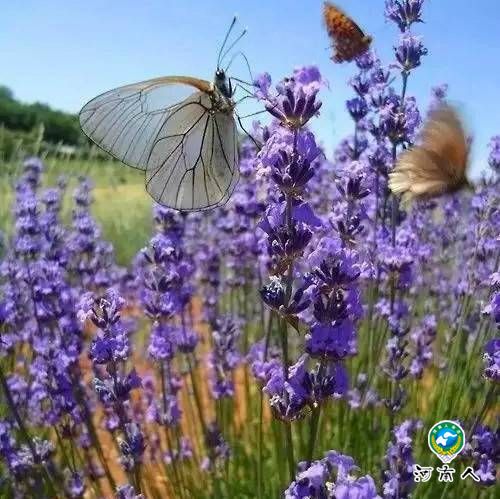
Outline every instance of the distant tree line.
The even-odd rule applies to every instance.
[[[44,130],[44,140],[53,143],[62,143],[70,145],[82,145],[87,142],[80,129],[77,116],[75,115],[51,109],[48,105],[40,103],[27,104],[19,102],[15,97],[11,89],[5,86],[0,85],[0,126],[2,125],[7,129],[18,131],[30,132],[38,126],[43,124]]]

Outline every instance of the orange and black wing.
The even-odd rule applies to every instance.
[[[371,37],[367,36],[356,23],[337,7],[329,2],[325,2],[324,7],[324,19],[328,34],[332,40],[334,52],[331,59],[336,63],[349,62],[366,51],[369,47],[371,43]]]

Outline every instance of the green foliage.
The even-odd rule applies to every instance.
[[[41,103],[28,104],[22,103],[15,99],[13,92],[7,86],[0,86],[0,123],[6,128],[12,130],[26,132],[30,132],[39,125],[43,124],[45,140],[52,143],[57,143],[61,142],[72,145],[81,145],[87,143],[80,129],[77,116],[75,115],[51,109],[48,105]]]

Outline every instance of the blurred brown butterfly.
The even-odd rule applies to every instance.
[[[469,145],[462,122],[456,110],[448,104],[444,104],[430,113],[420,135],[420,144],[402,153],[399,157],[395,167],[389,176],[389,186],[393,193],[402,194],[407,198],[427,197],[455,191],[468,184],[466,176],[469,156]]]
[[[370,46],[372,39],[370,36],[366,36],[359,26],[338,8],[329,2],[325,2],[324,7],[324,19],[328,34],[332,40],[333,44],[334,53],[331,58],[335,63],[349,62],[366,51]]]

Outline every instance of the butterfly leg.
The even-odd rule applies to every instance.
[[[244,133],[247,135],[257,148],[259,152],[262,148],[262,144],[257,141],[245,128],[242,122],[242,120],[240,116],[236,113],[235,113],[239,124]]]
[[[253,95],[252,91],[251,93],[246,87],[243,86],[255,87],[254,83],[251,83],[240,79],[235,77],[231,77],[229,78],[230,82],[232,80],[238,83],[239,84],[235,85],[235,88],[241,88],[251,95]]]

